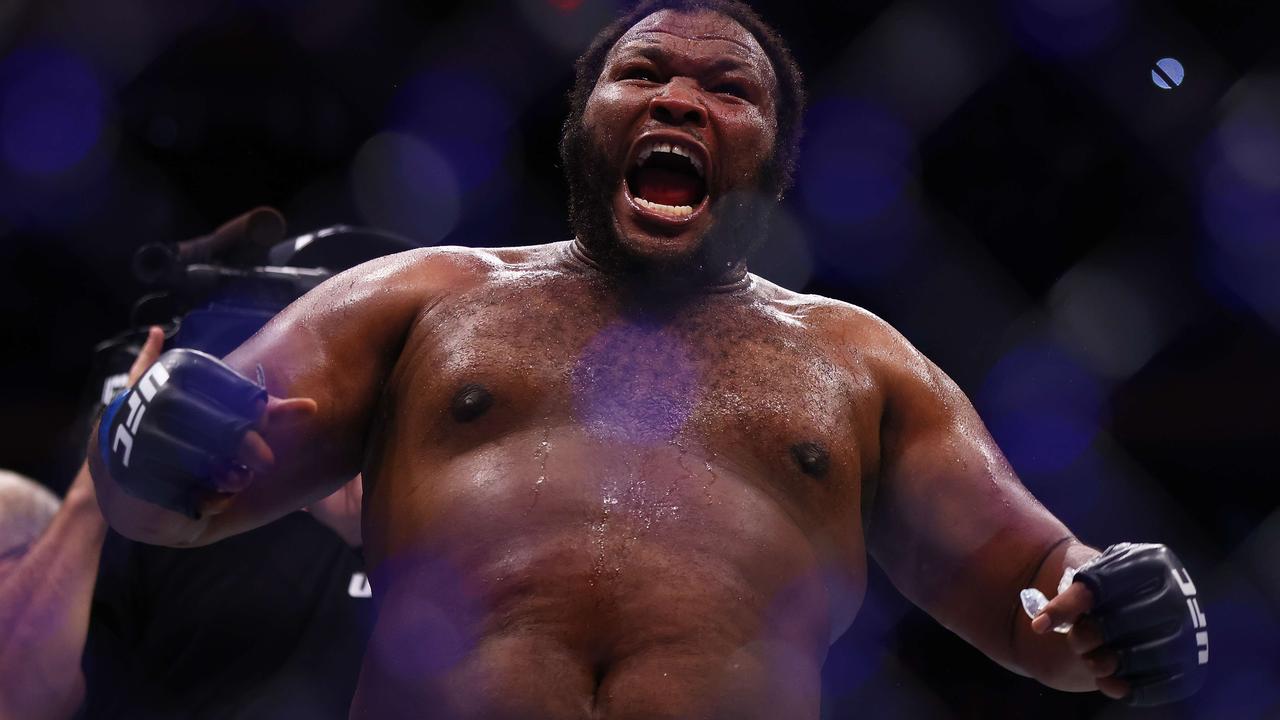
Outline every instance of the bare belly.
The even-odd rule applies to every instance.
[[[832,629],[831,573],[854,573],[853,585],[862,586],[861,568],[834,568],[764,481],[729,460],[673,444],[650,448],[620,446],[566,428],[514,433],[443,463],[429,457],[393,458],[383,466],[374,497],[367,499],[367,539],[379,616],[361,676],[352,717],[525,718],[817,718],[820,670]]]

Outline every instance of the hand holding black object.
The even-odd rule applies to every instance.
[[[1208,661],[1207,619],[1200,608],[1196,587],[1178,557],[1165,545],[1122,543],[1110,547],[1077,569],[1072,586],[1049,603],[1031,625],[1038,633],[1064,622],[1075,622],[1067,640],[1098,678],[1099,689],[1134,706],[1157,705],[1183,699],[1196,691],[1203,683]]]

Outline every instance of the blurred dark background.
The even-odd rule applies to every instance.
[[[960,3],[932,0],[801,2],[753,2],[789,39],[807,75],[812,102],[798,181],[752,269],[785,285],[858,303],[886,318],[954,377],[975,402],[1028,487],[1087,541],[1100,546],[1125,539],[1165,540],[1179,550],[1201,588],[1211,639],[1210,684],[1191,701],[1148,712],[1044,689],[996,667],[904,602],[877,573],[855,628],[833,648],[825,671],[824,718],[1278,718],[1280,713],[1280,521],[1274,452],[1280,432],[1280,3],[1053,0]],[[4,362],[0,464],[65,489],[79,461],[70,455],[93,344],[128,327],[130,304],[143,293],[128,264],[139,244],[198,236],[252,206],[269,203],[284,211],[293,235],[334,223],[373,224],[433,244],[504,245],[566,240],[565,191],[554,152],[574,57],[617,8],[605,0],[461,2],[62,0],[0,2],[0,274]]]

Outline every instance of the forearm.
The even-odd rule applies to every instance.
[[[83,468],[49,527],[10,571],[0,578],[0,718],[68,718],[78,705],[84,682],[79,668],[88,627],[90,606],[107,523],[99,511],[87,470]]]
[[[1013,596],[1010,601],[1018,605],[1011,612],[1011,628],[1010,633],[1015,669],[1055,689],[1080,692],[1097,690],[1096,679],[1077,654],[1073,653],[1064,635],[1053,632],[1038,634],[1032,631],[1030,619],[1024,613],[1017,598]],[[1076,568],[1100,552],[1072,538],[1054,548],[1039,566],[1029,587],[1038,589],[1051,599],[1056,595],[1058,584],[1066,567]]]

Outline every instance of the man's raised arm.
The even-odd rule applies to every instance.
[[[437,262],[437,250],[418,250],[378,259],[336,275],[288,307],[223,361],[186,350],[169,351],[126,393],[108,407],[91,437],[90,463],[104,515],[119,533],[142,542],[177,546],[205,544],[265,523],[330,493],[359,472],[366,430],[384,384],[414,319],[447,282],[448,264]]]

